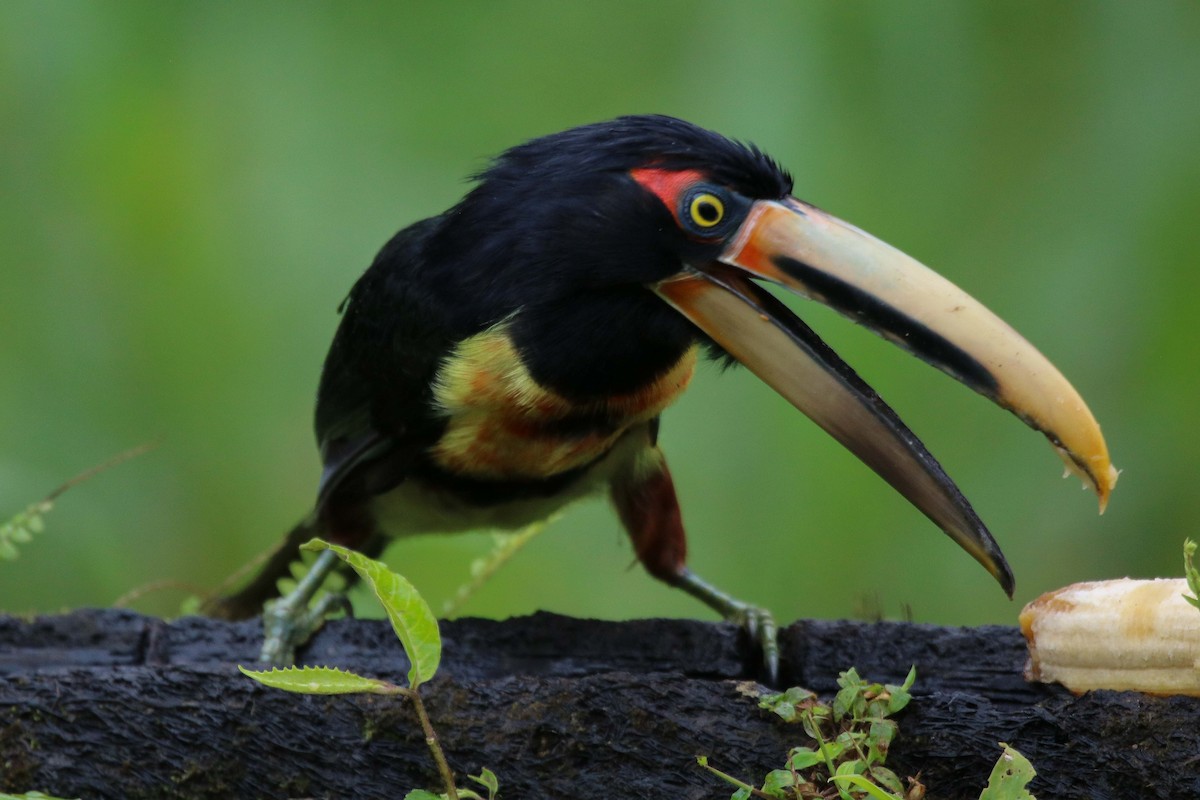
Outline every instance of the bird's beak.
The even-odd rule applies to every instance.
[[[726,350],[870,466],[989,570],[1011,596],[1013,578],[1000,550],[965,498],[915,435],[855,372],[778,300],[747,278],[766,280],[823,303],[870,328],[1001,405],[1047,436],[1070,470],[1097,492],[1102,512],[1117,478],[1098,425],[1078,393],[1049,361],[1013,329],[956,286],[907,255],[855,227],[797,199],[758,201],[716,262],[691,266],[652,288]]]

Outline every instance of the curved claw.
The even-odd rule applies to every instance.
[[[725,619],[736,623],[746,631],[750,640],[761,652],[764,683],[771,686],[778,685],[780,653],[778,641],[778,627],[770,611],[735,598],[705,581],[685,567],[673,580],[673,585],[684,590],[721,614]]]
[[[773,687],[778,685],[780,653],[778,638],[778,627],[770,611],[764,608],[742,603],[743,607],[740,623],[752,641],[756,643],[761,651],[764,683]]]

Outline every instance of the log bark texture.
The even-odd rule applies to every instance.
[[[193,617],[170,622],[121,611],[81,611],[29,620],[0,617],[0,792],[41,791],[66,798],[402,798],[410,788],[437,786],[436,774],[412,710],[403,699],[378,696],[300,696],[263,688],[238,673],[235,664],[252,664],[261,636],[256,622],[232,624]],[[713,765],[753,782],[782,765],[789,747],[804,743],[803,731],[761,710],[737,686],[749,677],[746,644],[731,625],[672,620],[613,623],[539,614],[502,622],[468,619],[442,623],[445,649],[441,672],[422,692],[452,766],[460,776],[487,766],[500,775],[502,800],[649,798],[727,798],[732,790],[696,766],[695,755],[706,754]],[[901,715],[889,763],[901,775],[919,773],[930,798],[977,798],[1004,740],[1021,750],[1040,772],[1031,787],[1039,799],[1200,798],[1200,699],[1106,692],[1074,696],[1059,687],[1027,684],[1022,678],[1025,648],[1016,628],[949,629],[915,624],[802,621],[782,631],[784,682],[831,695],[839,671],[853,665],[869,680],[899,683],[912,663],[919,669],[914,701]],[[345,620],[330,623],[301,655],[303,663],[330,664],[401,683],[408,665],[386,621]]]

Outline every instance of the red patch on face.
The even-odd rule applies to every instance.
[[[635,181],[660,198],[679,224],[678,209],[680,197],[689,186],[705,178],[704,174],[697,170],[672,170],[653,168],[637,168],[629,172]]]

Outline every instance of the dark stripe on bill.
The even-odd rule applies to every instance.
[[[943,370],[985,396],[996,398],[999,387],[993,375],[979,362],[962,349],[929,328],[865,291],[795,259],[777,255],[773,260],[776,266],[802,283],[812,296],[854,320],[885,335],[889,339],[929,363]]]

